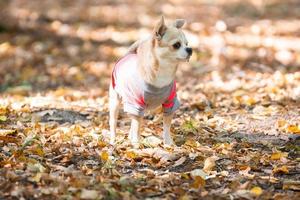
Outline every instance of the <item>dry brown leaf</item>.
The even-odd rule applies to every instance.
[[[196,176],[194,177],[194,181],[190,186],[191,188],[198,189],[205,186],[206,183],[204,179],[200,176]]]
[[[182,157],[176,161],[175,162],[173,166],[174,167],[180,166],[181,165],[186,161],[186,157]]]
[[[251,168],[250,166],[249,166],[243,166],[239,172],[239,174],[240,174],[250,179],[252,179],[256,176],[253,174],[248,173],[250,172]]]
[[[300,191],[300,181],[286,180],[283,182],[283,188],[281,189],[287,190],[291,190]]]
[[[153,136],[149,136],[143,139],[142,144],[146,147],[158,147],[160,143],[161,145],[162,141],[161,139],[157,137],[152,135]]]
[[[18,141],[18,139],[14,137],[8,136],[1,136],[0,134],[0,141],[4,141],[6,143],[17,143]]]
[[[215,163],[217,159],[218,161],[218,157],[217,156],[213,156],[208,158],[204,161],[204,165],[203,170],[208,173],[209,172],[213,170],[216,164]]]
[[[83,199],[96,199],[100,196],[99,195],[98,191],[94,190],[90,190],[84,189],[81,191],[80,198]]]
[[[18,131],[11,129],[0,129],[0,136],[5,136],[14,134]]]

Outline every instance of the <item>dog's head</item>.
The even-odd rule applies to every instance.
[[[153,36],[154,41],[155,39],[154,48],[153,46],[156,56],[157,54],[158,59],[161,59],[169,61],[169,62],[188,61],[190,57],[192,54],[192,48],[188,46],[188,42],[182,30],[181,29],[185,22],[185,20],[181,19],[179,19],[175,20],[173,24],[171,26],[167,26],[164,21],[164,17],[162,16],[160,20],[157,24],[154,29]]]

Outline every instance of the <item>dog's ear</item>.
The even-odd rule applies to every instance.
[[[185,25],[185,20],[183,19],[176,19],[174,23],[173,22],[173,26],[179,29],[179,28],[183,27],[184,23]]]
[[[164,18],[162,15],[161,18],[159,22],[157,24],[154,29],[154,35],[157,40],[161,40],[167,29],[167,26],[165,25]]]

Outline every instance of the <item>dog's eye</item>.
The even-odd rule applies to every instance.
[[[177,43],[173,44],[173,46],[175,49],[179,49],[181,46],[180,42],[175,42]]]

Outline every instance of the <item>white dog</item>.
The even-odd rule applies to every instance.
[[[192,48],[189,47],[185,36],[181,29],[185,22],[183,19],[178,19],[170,26],[166,26],[163,17],[155,27],[154,31],[149,39],[135,42],[129,49],[129,53],[118,61],[113,70],[112,75],[112,79],[109,92],[109,101],[110,117],[109,121],[110,127],[110,143],[114,145],[116,133],[116,127],[119,109],[122,101],[123,102],[125,112],[129,113],[132,119],[129,135],[131,142],[134,147],[138,147],[139,143],[139,136],[140,126],[145,110],[151,110],[156,108],[162,106],[164,112],[163,121],[163,140],[165,144],[172,145],[173,141],[170,134],[170,129],[172,117],[174,112],[179,106],[179,102],[176,96],[176,83],[174,79],[180,61],[188,61],[192,53]]]

